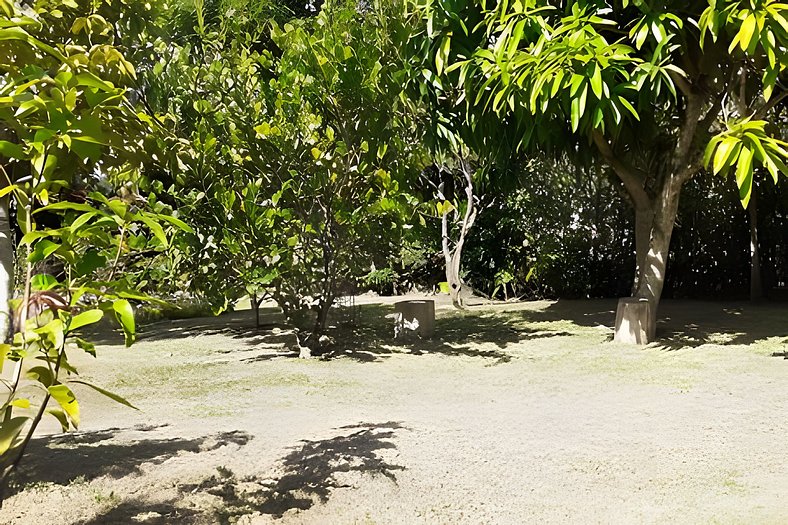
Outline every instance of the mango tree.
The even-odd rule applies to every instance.
[[[456,35],[439,25],[430,36],[446,51],[441,57],[446,69],[465,90],[468,111],[485,110],[526,125],[520,142],[523,148],[554,147],[573,152],[588,148],[615,173],[635,210],[636,256],[637,264],[632,300],[619,302],[616,339],[643,342],[653,339],[657,308],[663,288],[671,238],[683,185],[705,168],[719,174],[735,173],[743,206],[750,200],[755,170],[761,167],[777,179],[779,172],[786,173],[786,144],[769,121],[787,96],[780,79],[788,62],[788,7],[776,1],[715,1],[690,3],[638,1],[593,2],[573,1],[558,5],[538,0],[470,3],[425,0],[417,3],[419,11],[445,13],[459,20],[479,19],[479,24],[465,24]],[[452,41],[483,30],[484,38],[475,48],[454,47]]]
[[[481,211],[495,202],[495,192],[485,192],[517,155],[512,140],[516,135],[496,115],[467,106],[465,88],[457,82],[457,74],[451,75],[446,70],[452,47],[465,50],[481,45],[485,38],[485,31],[473,29],[481,19],[480,12],[476,18],[461,18],[465,13],[424,7],[408,16],[395,16],[391,25],[397,28],[391,32],[396,39],[403,61],[401,74],[407,87],[405,100],[412,119],[416,122],[437,174],[427,170],[422,178],[437,201],[435,207],[441,222],[441,249],[444,257],[447,289],[456,308],[463,308],[462,250]],[[401,13],[405,12],[406,3],[395,2]],[[436,38],[440,33],[454,35],[449,39]]]

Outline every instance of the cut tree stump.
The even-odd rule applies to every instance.
[[[416,332],[421,338],[431,338],[434,330],[435,310],[434,300],[411,300],[409,301],[399,301],[394,304],[396,314],[395,319],[394,337],[398,338],[405,334],[406,331]]]
[[[629,297],[619,299],[617,308],[614,339],[616,342],[636,344],[646,344],[654,340],[655,336],[655,328],[651,308],[651,303],[646,299]]]

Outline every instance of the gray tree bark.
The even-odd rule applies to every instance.
[[[655,325],[657,309],[664,286],[670,242],[678,210],[679,198],[683,182],[679,177],[671,176],[666,181],[660,193],[655,200],[654,212],[647,250],[638,282],[635,297],[648,300],[651,305],[650,314]]]
[[[649,246],[653,224],[654,214],[652,207],[649,205],[636,209],[635,218],[635,232],[636,262],[635,277],[632,288],[631,293],[634,296],[637,292],[640,283],[643,277],[641,277],[646,265],[646,258],[649,252]]]
[[[467,205],[466,210],[461,220],[458,239],[452,247],[449,235],[449,213],[459,214],[456,210],[452,211],[444,210],[442,217],[442,247],[446,268],[446,277],[453,305],[460,309],[464,308],[463,299],[461,294],[464,284],[461,277],[461,264],[462,252],[467,235],[474,223],[478,212],[474,197],[472,174],[467,164],[464,160],[459,163],[463,173],[465,185],[465,194]]]
[[[10,312],[9,301],[11,297],[14,275],[14,249],[11,237],[10,216],[10,198],[7,196],[0,198],[0,343],[5,342],[9,336],[10,322]]]
[[[759,248],[758,231],[757,198],[755,185],[753,185],[751,197],[747,207],[749,218],[750,240],[751,268],[750,297],[750,301],[759,301],[764,297],[761,273],[761,265]]]

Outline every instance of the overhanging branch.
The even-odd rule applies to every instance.
[[[783,91],[778,95],[773,97],[766,103],[754,112],[753,118],[757,120],[762,120],[766,117],[767,113],[775,107],[781,102],[788,97],[788,91]]]
[[[608,141],[599,130],[593,130],[592,135],[593,140],[604,160],[614,171],[623,184],[632,201],[636,208],[650,207],[650,199],[644,187],[645,181],[645,176],[640,172],[617,157]]]

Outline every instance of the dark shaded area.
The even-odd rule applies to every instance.
[[[146,518],[141,522],[147,525],[168,525],[172,524],[189,525],[196,523],[205,523],[205,519],[201,519],[202,515],[198,510],[181,508],[170,502],[156,504],[134,499],[125,501],[92,519],[80,522],[80,525],[125,525],[136,522],[135,517],[144,514]]]
[[[263,343],[270,344],[285,343],[289,341],[287,333],[273,334],[274,328],[289,332],[292,328],[287,326],[280,309],[273,307],[260,307],[260,328],[255,327],[254,310],[243,310],[223,314],[219,316],[200,317],[172,320],[163,320],[147,324],[138,328],[138,341],[164,341],[199,335],[225,335],[251,346]],[[118,345],[123,343],[123,338],[119,331],[105,322],[100,328],[90,331],[89,339],[96,344]]]
[[[725,178],[709,175],[691,178],[682,192],[679,214],[671,240],[671,249],[663,294],[664,298],[748,299],[750,282],[750,243],[748,214],[741,205],[736,184]],[[782,179],[776,184],[769,176],[755,179],[752,192],[757,193],[758,232],[764,293],[771,299],[779,299],[776,287],[788,281],[788,182]]]
[[[204,317],[176,320],[166,320],[143,327],[138,339],[148,341],[161,341],[197,335],[226,335],[245,342],[250,345],[258,344],[260,338],[270,333],[273,328],[287,329],[285,321],[280,309],[273,307],[260,307],[260,314],[261,323],[259,328],[255,328],[255,318],[253,309],[227,313],[217,317]]]
[[[771,338],[782,338],[788,346],[788,304],[755,304],[747,302],[734,302],[719,303],[692,301],[675,301],[665,300],[660,307],[657,336],[657,344],[669,350],[675,350],[688,347],[694,348],[709,343],[731,345],[747,345]]]
[[[378,451],[397,448],[391,441],[395,436],[396,431],[403,428],[397,421],[375,424],[362,423],[342,427],[338,430],[356,430],[348,435],[343,434],[326,440],[305,441],[280,461],[284,473],[276,480],[263,480],[254,476],[237,479],[230,470],[219,468],[217,473],[196,486],[185,485],[180,489],[184,492],[204,491],[222,499],[223,507],[215,516],[220,523],[232,523],[240,516],[257,512],[278,517],[292,509],[305,510],[320,502],[326,502],[334,489],[345,487],[335,476],[339,473],[356,472],[375,476],[382,475],[396,483],[395,472],[406,469],[402,466],[390,464],[380,457]]]
[[[479,215],[468,240],[463,262],[469,284],[486,294],[502,299],[505,284],[508,296],[530,299],[618,297],[628,295],[634,278],[634,214],[631,206],[619,191],[619,182],[590,166],[584,167],[573,163],[541,161],[523,167],[518,188],[505,193],[505,197]],[[730,179],[709,174],[699,174],[684,185],[672,238],[663,298],[724,300],[749,298],[750,268],[750,220],[741,204],[737,186]],[[788,180],[781,178],[776,184],[768,176],[755,178],[753,193],[757,195],[757,222],[764,291],[769,298],[786,300],[784,290],[788,279]],[[433,246],[426,253],[439,252],[440,233],[432,230]]]
[[[480,214],[468,240],[463,262],[469,284],[488,295],[495,293],[499,300],[505,296],[529,299],[554,298],[614,297],[626,293],[631,285],[634,264],[633,211],[619,190],[616,179],[607,176],[591,163],[574,163],[546,158],[528,162],[521,167],[517,182],[496,204]]]
[[[339,322],[346,315],[339,307],[332,312],[328,331],[329,343],[312,355],[326,359],[345,357],[364,363],[381,361],[395,354],[405,353],[416,356],[429,354],[487,359],[491,365],[509,362],[516,354],[509,350],[511,346],[532,340],[576,335],[571,328],[553,329],[528,326],[535,323],[561,322],[582,327],[605,327],[610,330],[608,339],[612,339],[617,299],[560,300],[546,303],[542,309],[515,303],[505,304],[472,298],[466,311],[439,311],[435,323],[434,338],[422,339],[410,334],[395,340],[393,336],[393,304],[366,304],[355,307],[355,325]],[[719,302],[664,299],[660,304],[657,323],[657,345],[669,350],[700,346],[706,344],[746,345],[771,337],[788,337],[788,303]],[[145,328],[140,340],[157,341],[200,335],[222,334],[256,349],[254,354],[240,361],[247,363],[266,362],[274,359],[299,357],[299,348],[295,331],[284,323],[277,308],[266,308],[265,317],[269,321],[258,330],[253,327],[253,314],[249,309],[216,317],[160,322]],[[478,345],[488,343],[488,349],[480,349]],[[217,352],[233,353],[225,349]]]
[[[510,313],[521,316],[526,322],[549,322],[568,321],[578,326],[588,327],[604,326],[613,329],[617,304],[617,299],[598,299],[596,300],[560,300],[550,303],[544,310],[521,310]]]
[[[776,303],[752,303],[748,301],[719,302],[663,299],[660,304],[657,322],[657,345],[667,350],[676,350],[689,347],[694,348],[705,344],[746,345],[774,337],[783,338],[788,346],[788,304]],[[601,325],[613,329],[617,299],[601,299],[597,300],[560,300],[539,311],[517,311],[510,314],[521,314],[527,322],[553,321],[569,321],[579,326],[593,327]]]
[[[222,432],[193,439],[175,438],[157,438],[139,439],[133,434],[154,431],[162,427],[135,427],[130,429],[114,428],[90,432],[79,432],[35,439],[31,441],[26,458],[20,467],[10,493],[16,493],[27,484],[45,482],[66,485],[79,478],[89,480],[102,476],[109,476],[116,479],[141,472],[140,467],[145,464],[160,464],[171,458],[183,453],[200,453],[216,449],[229,444],[244,446],[253,436],[243,431]]]
[[[348,329],[335,329],[329,333],[335,342],[325,348],[323,357],[327,359],[342,357],[350,358],[362,362],[375,362],[403,352],[414,356],[436,354],[454,357],[475,357],[489,359],[493,365],[511,361],[513,354],[503,351],[511,345],[534,339],[573,335],[568,332],[530,329],[515,326],[516,322],[522,321],[521,312],[491,312],[487,310],[473,309],[435,318],[434,336],[430,339],[423,339],[410,335],[394,340],[393,335],[394,318],[388,316],[395,314],[393,305],[362,305],[359,310],[358,326]],[[497,349],[482,350],[477,347],[481,343],[493,343]],[[394,347],[386,349],[383,345]]]

